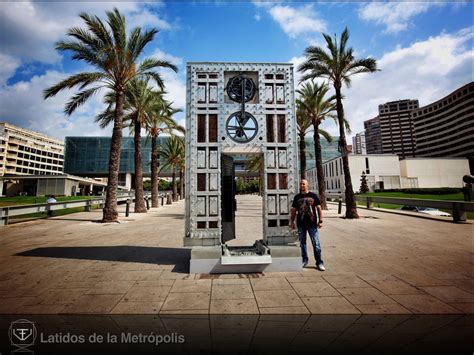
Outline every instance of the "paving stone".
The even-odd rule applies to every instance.
[[[424,292],[410,285],[403,281],[399,280],[384,280],[380,281],[368,281],[371,285],[387,295],[398,294],[423,294]]]
[[[210,292],[211,290],[212,280],[176,280],[173,285],[170,292]]]
[[[442,302],[436,298],[430,295],[393,295],[392,298],[400,304],[409,310],[414,313],[431,314],[443,314],[447,313],[450,314],[461,313],[461,312],[447,304]]]
[[[364,314],[411,314],[411,312],[405,308],[398,304],[394,303],[390,304],[360,304],[355,306]]]
[[[449,305],[464,313],[469,314],[474,314],[474,303],[450,303]]]
[[[293,287],[297,293],[301,297],[306,297],[329,296],[340,296],[340,293],[325,281],[319,281],[321,282],[305,283],[293,283]]]
[[[370,285],[366,282],[356,276],[356,275],[352,276],[348,276],[328,275],[323,275],[323,278],[328,282],[334,287],[338,289],[341,288],[346,288],[365,287],[369,287]]]
[[[211,299],[210,312],[212,314],[258,314],[259,312],[255,299],[252,297],[250,300],[249,298],[243,299]]]
[[[474,294],[461,290],[459,288],[452,286],[434,286],[430,287],[421,287],[424,291],[436,297],[444,302],[449,303],[458,303],[463,302],[470,303],[474,303]]]
[[[256,291],[255,289],[254,293],[259,307],[285,307],[304,306],[304,305],[294,290],[278,290],[277,292],[274,290]]]
[[[269,315],[278,314],[295,314],[299,315],[304,314],[308,314],[310,313],[308,309],[304,306],[301,306],[297,307],[261,307],[259,308],[260,314],[271,314]]]
[[[312,283],[316,282],[325,281],[322,277],[323,276],[308,276],[306,277],[287,277],[287,280],[291,283]]]
[[[251,279],[252,288],[256,291],[269,290],[291,290],[292,288],[288,281],[284,278],[269,278],[261,277],[263,278],[255,279]]]
[[[212,282],[213,287],[216,285],[249,285],[250,287],[250,281],[249,279],[245,279],[238,278],[234,279],[213,279]]]
[[[411,273],[397,273],[396,276],[400,279],[414,286],[434,286],[449,285],[449,282],[446,280],[442,280],[434,278],[421,272],[417,273],[413,272]]]
[[[158,313],[162,306],[164,302],[130,302],[122,300],[114,307],[110,313],[115,314],[154,314]]]
[[[41,295],[40,297],[36,298],[38,304],[48,305],[55,304],[60,304],[64,305],[75,302],[77,300],[83,295],[87,292],[87,289],[52,289]]]
[[[82,295],[73,303],[66,305],[61,312],[67,314],[78,313],[82,314],[95,313],[100,314],[109,313],[117,304],[121,299],[124,295]]]
[[[131,302],[157,302],[165,300],[172,286],[143,287],[141,286],[134,286],[124,295],[124,300]]]
[[[364,304],[387,304],[394,303],[394,301],[376,289],[371,287],[369,288],[362,288],[356,287],[358,288],[342,288],[338,290],[339,292],[353,304],[357,305]]]
[[[360,311],[342,296],[338,296],[336,297],[307,297],[301,299],[312,314],[360,314]]]
[[[229,300],[236,299],[245,299],[249,298],[254,299],[253,291],[250,284],[228,284],[226,285],[213,285],[211,295],[211,299]]]
[[[130,290],[135,283],[134,281],[104,281],[96,284],[90,289],[85,294],[124,294]]]
[[[162,311],[175,310],[181,311],[192,310],[209,310],[210,293],[199,293],[187,292],[185,293],[169,293],[168,297],[162,307]]]

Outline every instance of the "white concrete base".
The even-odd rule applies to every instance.
[[[269,261],[267,256],[263,256],[261,260],[265,259],[264,263],[257,263],[253,260],[262,256],[252,256],[252,263],[238,263],[226,264],[226,260],[222,261],[221,248],[219,247],[197,247],[192,249],[190,264],[190,273],[206,273],[210,274],[227,273],[242,273],[271,272],[297,272],[302,271],[302,260],[298,246],[276,246],[270,247],[271,258]]]
[[[190,264],[190,273],[222,274],[229,273],[247,273],[270,272],[297,272],[302,271],[302,264],[301,257],[289,257],[285,258],[273,258],[271,264],[236,264],[226,265],[221,263],[221,259],[191,259]]]

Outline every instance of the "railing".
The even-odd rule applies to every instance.
[[[8,225],[10,217],[15,217],[37,213],[46,212],[51,215],[55,211],[72,208],[84,207],[85,211],[91,211],[93,206],[103,207],[105,203],[105,197],[96,197],[84,200],[76,200],[47,203],[23,205],[17,205],[0,207],[0,227]],[[117,198],[117,203],[127,203],[127,210],[128,210],[130,203],[135,200],[135,194],[119,194]],[[167,204],[171,204],[171,193],[167,192],[158,196],[161,200],[161,205]],[[151,196],[151,193],[145,193],[145,201],[148,210],[149,208],[149,200]]]
[[[364,202],[369,210],[374,207],[374,203],[382,203],[398,205],[402,205],[426,207],[438,208],[450,210],[452,211],[453,222],[466,221],[467,217],[466,212],[474,212],[474,203],[472,202],[438,200],[433,200],[410,198],[401,198],[377,196],[369,196],[355,195],[356,202]],[[328,198],[344,201],[345,199],[345,194],[326,194]]]

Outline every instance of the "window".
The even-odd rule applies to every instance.
[[[366,174],[370,174],[369,162],[369,158],[367,157],[365,158],[366,170]]]

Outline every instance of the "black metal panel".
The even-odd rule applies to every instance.
[[[234,159],[231,157],[226,155],[222,155],[221,160],[221,177],[222,181],[221,186],[221,206],[222,228],[222,243],[224,243],[235,238],[235,197],[234,164]]]

